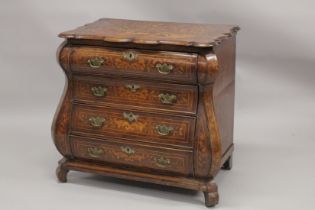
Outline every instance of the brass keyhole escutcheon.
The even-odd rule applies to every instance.
[[[137,53],[133,51],[127,51],[125,52],[124,52],[122,57],[123,57],[124,60],[131,62],[131,61],[135,61],[137,58]]]
[[[140,85],[134,84],[128,84],[124,86],[127,88],[128,88],[130,92],[136,92],[139,88],[140,90]]]
[[[130,155],[135,153],[135,150],[128,146],[121,146],[120,148],[122,152],[126,153],[126,154]]]
[[[140,115],[136,115],[131,112],[127,113],[129,112],[124,112],[123,114],[123,118],[127,120],[128,120],[129,123],[131,123],[135,121],[137,121],[137,120],[139,116]]]

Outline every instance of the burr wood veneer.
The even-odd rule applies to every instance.
[[[202,191],[204,192],[206,206],[214,206],[218,201],[218,193],[214,178],[221,168],[230,170],[232,162],[233,141],[235,59],[235,37],[238,27],[226,25],[194,24],[123,20],[114,19],[101,19],[93,23],[60,34],[60,37],[67,39],[61,44],[57,53],[57,59],[65,73],[67,82],[53,122],[52,131],[53,140],[58,150],[63,156],[57,169],[57,176],[61,182],[65,182],[69,170],[89,172],[131,180],[154,183]]]

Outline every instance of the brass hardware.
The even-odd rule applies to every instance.
[[[92,58],[88,59],[88,63],[91,68],[99,68],[104,64],[105,60],[101,57],[94,57],[96,58]]]
[[[100,86],[95,86],[91,88],[92,94],[97,97],[103,97],[105,96],[107,92],[107,88]]]
[[[128,84],[124,86],[130,90],[128,91],[135,92],[140,88],[140,85],[134,84]]]
[[[127,52],[123,52],[122,58],[125,60],[129,61],[129,62],[133,61],[137,59],[137,55],[136,52],[132,51],[125,51]]]
[[[166,158],[163,156],[159,157],[154,157],[155,164],[158,166],[163,168],[166,167],[166,166],[171,164],[171,160],[167,158]]]
[[[123,113],[123,118],[128,120],[129,122],[130,123],[136,121],[138,119],[139,115],[136,115],[131,112],[128,113],[126,112]]]
[[[102,127],[105,121],[105,118],[103,118],[98,116],[96,117],[90,117],[89,120],[91,126],[95,128],[98,128]]]
[[[103,153],[104,152],[103,149],[95,147],[91,147],[87,149],[88,153],[88,155],[95,158],[99,158]]]
[[[160,95],[159,93],[159,98],[161,103],[164,104],[173,104],[175,103],[177,98],[176,95],[172,94],[165,93],[167,94],[162,93]]]
[[[173,65],[165,63],[159,63],[155,65],[155,67],[158,71],[159,73],[167,75],[168,74],[172,71],[174,67],[173,66]]]
[[[122,151],[127,154],[130,155],[135,153],[135,150],[128,146],[122,146],[120,147],[121,151]]]
[[[173,127],[164,125],[156,125],[155,128],[159,135],[163,136],[170,135],[174,129]]]

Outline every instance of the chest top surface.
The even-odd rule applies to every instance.
[[[198,47],[202,48],[215,46],[223,40],[229,38],[239,30],[238,26],[231,25],[203,24],[183,23],[165,22],[143,21],[103,18],[96,21],[66,32],[59,34],[60,37],[70,39],[83,39],[94,40],[118,43],[148,44],[152,45],[165,44],[169,45],[188,46]]]

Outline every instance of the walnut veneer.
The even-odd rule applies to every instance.
[[[67,82],[53,122],[52,131],[53,140],[58,150],[64,157],[59,163],[57,170],[57,176],[61,182],[65,182],[69,170],[89,172],[126,179],[204,191],[206,206],[213,206],[218,203],[218,191],[214,178],[221,168],[230,169],[232,165],[234,100],[235,60],[235,34],[240,29],[236,26],[139,21],[112,19],[101,19],[71,31],[63,32],[59,36],[66,39],[61,45],[57,53],[57,59],[65,73]]]

